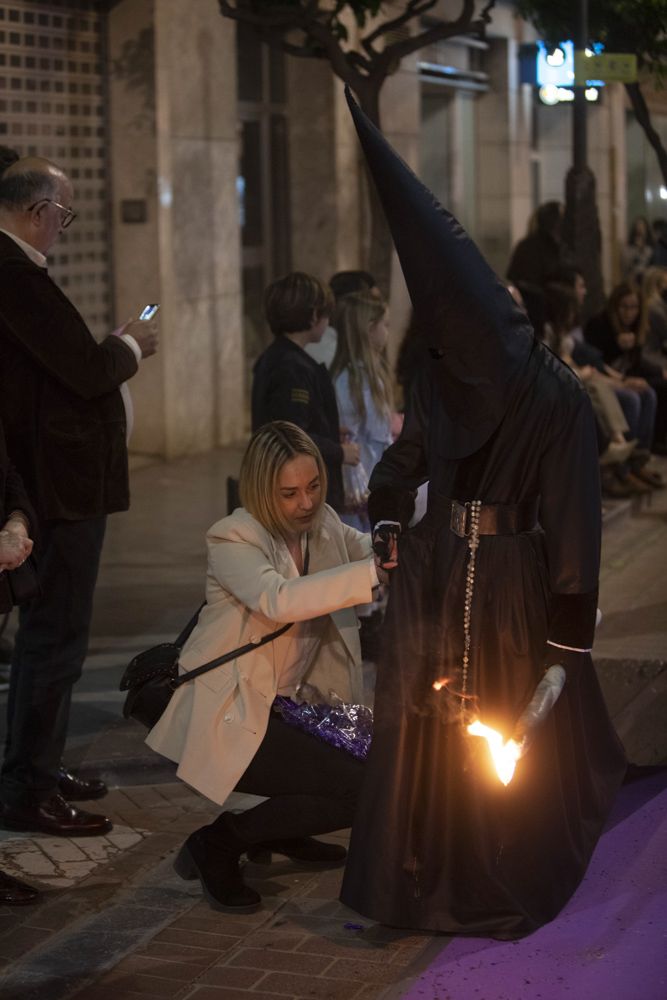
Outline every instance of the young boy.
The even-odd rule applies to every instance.
[[[305,430],[319,448],[327,468],[328,482],[327,502],[338,512],[343,506],[342,463],[356,465],[359,460],[359,446],[353,443],[341,443],[338,413],[334,389],[326,367],[313,360],[305,350],[306,345],[319,342],[327,326],[332,306],[331,293],[317,278],[295,271],[269,285],[264,293],[264,307],[266,319],[275,339],[257,361],[253,371],[252,402],[252,426],[253,432],[266,423],[276,420],[289,420]]]

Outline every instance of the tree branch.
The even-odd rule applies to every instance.
[[[480,15],[476,20],[471,20],[474,14],[475,4],[474,0],[464,0],[462,11],[458,19],[454,21],[438,23],[418,34],[392,44],[386,47],[380,56],[387,57],[388,64],[392,64],[417,50],[444,39],[464,34],[483,34],[490,19],[490,12],[495,4],[495,0],[490,0]]]
[[[408,0],[406,8],[402,14],[377,26],[369,35],[361,39],[361,43],[366,51],[373,52],[377,51],[373,47],[373,42],[388,32],[398,29],[414,18],[424,13],[437,4],[437,0]]]
[[[634,113],[648,140],[656,153],[665,185],[667,186],[667,152],[659,135],[651,123],[650,114],[642,91],[639,82],[625,83],[625,88],[630,100]]]
[[[302,46],[289,41],[280,33],[273,34],[270,32],[258,32],[260,39],[272,48],[293,56],[297,58],[316,58],[320,59],[325,58],[325,54],[320,49],[316,49],[310,46],[305,42]]]

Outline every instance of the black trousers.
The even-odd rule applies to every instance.
[[[9,806],[30,806],[47,798],[56,790],[58,769],[65,745],[73,685],[80,676],[87,651],[93,599],[106,523],[106,517],[77,521],[50,521],[43,525],[35,554],[42,594],[21,608],[12,664],[8,702],[8,732],[5,755],[0,775],[0,801]]]
[[[234,817],[234,829],[249,844],[270,840],[294,838],[326,833],[351,826],[364,772],[364,764],[349,754],[287,724],[272,711],[266,735],[250,765],[236,786],[236,791],[268,797],[266,801]]]

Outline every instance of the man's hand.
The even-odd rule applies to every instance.
[[[343,450],[343,464],[355,466],[359,464],[360,458],[360,449],[358,444],[353,442],[343,442],[341,446]]]
[[[0,570],[13,570],[23,563],[33,549],[33,542],[28,536],[24,522],[20,518],[12,519],[6,522],[0,533]]]
[[[137,321],[129,322],[122,332],[127,333],[133,337],[139,346],[142,354],[142,358],[146,358],[156,353],[158,348],[158,339],[157,324],[154,322]]]

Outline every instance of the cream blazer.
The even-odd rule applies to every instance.
[[[361,701],[361,654],[355,605],[371,602],[371,538],[342,523],[333,510],[325,505],[309,541],[310,558],[309,575],[301,578],[285,548],[242,507],[213,525],[207,534],[208,560],[205,606],[180,658],[180,668],[186,671],[276,630],[283,623],[321,619],[322,640],[307,679],[325,692],[332,689],[346,700]],[[178,688],[161,718],[149,733],[146,742],[156,751],[179,764],[177,776],[221,806],[242,776],[263,740],[279,680],[277,667],[285,658],[279,644],[292,642],[289,631],[283,636]]]

